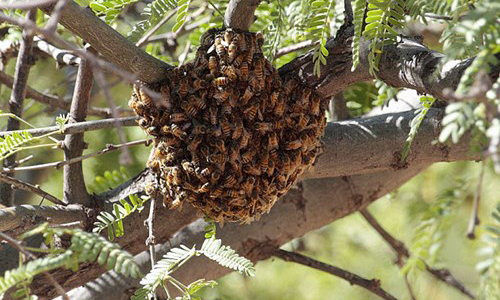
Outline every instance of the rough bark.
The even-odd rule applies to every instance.
[[[172,67],[166,63],[151,56],[130,42],[123,36],[94,15],[92,11],[81,7],[73,1],[69,1],[61,12],[60,23],[69,30],[77,35],[92,46],[95,50],[112,63],[127,71],[136,75],[140,80],[151,83],[161,81],[165,79],[166,71]],[[54,8],[54,4],[41,8],[46,14],[50,14]]]
[[[253,22],[255,18],[254,13],[259,4],[261,0],[231,0],[226,9],[224,19],[224,26],[227,28],[231,28],[244,30],[248,30]]]

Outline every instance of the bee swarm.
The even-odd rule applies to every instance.
[[[264,41],[262,35],[229,29],[225,30],[211,29],[201,37],[201,44],[193,61],[170,71],[167,82],[149,87],[161,94],[161,99],[153,99],[146,91],[145,86],[136,86],[129,104],[141,118],[139,124],[149,134],[155,137],[153,150],[147,164],[157,176],[157,185],[146,191],[151,194],[161,194],[169,207],[174,208],[188,202],[216,221],[233,221],[250,222],[271,208],[277,199],[288,191],[302,173],[312,165],[321,151],[320,137],[326,124],[325,112],[326,104],[311,90],[302,86],[294,79],[281,79],[277,71],[262,54],[261,47]]]

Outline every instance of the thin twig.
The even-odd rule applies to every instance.
[[[28,10],[39,7],[45,6],[52,3],[53,3],[59,0],[30,0],[26,1],[18,1],[14,2],[0,3],[0,9],[13,9]]]
[[[402,242],[396,239],[384,229],[367,209],[363,209],[359,211],[365,219],[381,236],[390,246],[397,254],[396,264],[401,267],[404,263],[404,258],[406,258],[410,255],[408,250]]]
[[[298,43],[287,46],[277,50],[276,54],[274,56],[275,59],[290,53],[301,50],[306,49],[307,49],[313,46],[314,44],[312,40],[307,40]]]
[[[186,45],[184,50],[179,57],[179,66],[182,66],[184,63],[189,53],[191,46],[191,41],[188,41],[186,44]]]
[[[118,135],[121,144],[126,144],[126,137],[120,122],[117,121],[119,117],[117,111],[117,107],[114,102],[110,93],[107,81],[104,75],[99,68],[94,70],[97,83],[98,83],[104,94],[104,96],[108,104],[111,109],[113,120],[116,120],[115,125]],[[131,154],[128,147],[124,146],[122,150],[120,157],[120,165],[131,165],[133,162]]]
[[[42,103],[47,104],[51,109],[58,108],[69,112],[71,103],[70,102],[56,96],[42,93],[28,86],[26,88],[26,98],[30,98]],[[108,118],[111,116],[111,110],[108,108],[100,108],[92,106],[88,108],[88,115],[99,116],[99,117]],[[9,88],[12,88],[14,79],[10,76],[1,71],[0,72],[0,82]],[[125,109],[121,108],[120,113],[130,113],[133,112],[129,109]]]
[[[54,196],[44,191],[38,187],[34,185],[27,183],[21,181],[0,172],[0,181],[4,182],[16,188],[30,192],[31,192],[42,197],[43,198],[48,200],[55,204],[63,205],[67,205],[65,203],[58,199]]]
[[[33,31],[25,29],[23,32],[23,36],[16,63],[15,73],[13,81],[13,85],[11,96],[9,102],[9,106],[10,112],[14,117],[9,118],[7,124],[7,130],[16,130],[20,129],[20,121],[22,114],[25,95],[25,91],[27,84],[30,69],[33,64],[32,50],[33,38]],[[7,206],[12,206],[14,201],[14,192],[10,186],[5,184],[0,184],[0,203]],[[3,161],[3,167],[9,167],[16,162],[16,156],[14,153]],[[28,11],[26,19],[31,21],[35,20],[37,11],[35,10]],[[14,176],[13,171],[8,175]]]
[[[176,8],[168,14],[164,16],[164,18],[157,24],[144,35],[136,44],[136,46],[141,47],[148,42],[149,38],[162,26],[176,14],[178,10],[178,8]]]
[[[4,171],[8,171],[12,170],[17,171],[29,171],[50,168],[60,169],[61,167],[90,158],[98,156],[112,151],[117,150],[123,147],[129,147],[137,145],[145,144],[147,146],[153,140],[149,139],[146,139],[137,141],[129,142],[125,144],[119,144],[115,145],[113,144],[109,144],[103,149],[99,151],[92,153],[73,158],[68,160],[62,161],[53,162],[49,163],[23,167],[18,167],[11,169],[4,169]]]
[[[153,227],[155,216],[155,197],[152,197],[151,201],[150,202],[150,208],[149,215],[145,223],[148,229],[148,237],[146,240],[146,244],[149,248],[151,265],[151,269],[153,269],[156,261],[155,244],[154,228]]]
[[[332,274],[333,275],[341,278],[347,281],[352,285],[357,285],[364,288],[373,293],[379,296],[384,299],[395,300],[398,299],[388,293],[380,287],[380,280],[376,279],[369,280],[348,271],[339,268],[316,260],[298,253],[286,251],[281,249],[277,249],[272,255],[280,258],[286,261],[291,261],[297,263]]]
[[[397,254],[398,258],[396,262],[401,267],[403,263],[402,258],[409,258],[409,251],[402,242],[396,239],[389,234],[366,209],[360,211],[367,221],[382,237],[391,247]],[[474,295],[464,286],[451,274],[449,270],[445,269],[436,269],[431,267],[426,264],[426,270],[439,280],[455,288],[471,299],[475,299]]]
[[[20,242],[5,234],[1,232],[0,233],[0,239],[4,240],[10,245],[14,248],[21,252],[29,258],[32,259],[36,259],[37,257],[30,252],[25,249],[24,248],[21,244]],[[63,299],[67,300],[71,300],[70,299],[63,288],[57,281],[50,273],[46,271],[42,273],[50,282],[56,289],[59,293]]]
[[[117,122],[122,126],[137,126],[138,116],[132,117],[126,117],[115,119],[109,119],[90,121],[68,124],[64,125],[64,131],[60,134],[71,134],[102,129],[106,129],[115,127]],[[26,131],[35,136],[39,136],[60,130],[59,126],[48,126],[50,127],[45,127],[33,129],[27,129]],[[19,131],[8,131],[0,132],[0,137],[4,137],[5,135],[10,134],[9,135],[15,132],[21,133],[25,130],[17,130]]]
[[[83,60],[79,66],[74,89],[71,107],[69,115],[69,124],[85,121],[87,114],[87,107],[90,100],[93,83],[93,74],[91,64],[87,60]],[[69,203],[78,203],[86,206],[90,206],[91,200],[87,192],[83,174],[83,169],[81,161],[64,166],[63,175],[63,180],[64,202]],[[64,159],[68,160],[81,156],[86,145],[84,141],[84,133],[66,135],[64,142]],[[53,14],[57,13],[55,9]]]
[[[45,29],[46,30],[50,32],[55,32],[56,29],[60,19],[62,11],[66,5],[67,5],[70,0],[58,0],[55,6],[49,19],[46,24]]]
[[[475,239],[475,227],[480,224],[480,220],[478,215],[479,207],[480,200],[484,174],[485,165],[484,160],[481,164],[481,168],[478,181],[475,192],[474,196],[473,207],[468,227],[467,233],[467,237],[470,239]]]

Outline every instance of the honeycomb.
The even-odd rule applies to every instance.
[[[216,221],[229,221],[250,222],[271,209],[276,200],[290,189],[300,175],[314,163],[316,158],[322,151],[320,139],[326,124],[325,112],[326,104],[312,90],[301,85],[298,80],[291,78],[281,79],[277,71],[263,55],[261,48],[264,41],[262,34],[234,30],[211,29],[203,35],[194,60],[170,71],[165,82],[151,86],[140,85],[135,87],[129,104],[141,118],[138,123],[148,134],[154,136],[154,146],[147,165],[157,176],[157,184],[149,189],[148,193],[162,195],[166,205],[172,209],[188,202]],[[146,87],[162,95],[158,100],[148,94]]]

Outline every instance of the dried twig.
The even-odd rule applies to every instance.
[[[68,101],[64,101],[63,99],[56,96],[43,93],[35,90],[28,86],[27,85],[26,90],[26,97],[48,105],[51,109],[58,108],[69,112],[71,103]],[[108,108],[100,108],[92,106],[88,108],[88,115],[99,116],[99,117],[108,118],[111,116],[111,110]],[[0,71],[0,82],[6,86],[12,89],[14,79],[10,76]],[[124,109],[120,109],[120,113],[130,113],[133,112],[129,109]]]
[[[403,258],[409,258],[409,251],[402,242],[396,239],[386,231],[368,211],[365,209],[360,211],[367,221],[382,237],[391,247],[397,254],[398,258],[396,262],[398,265],[402,266],[403,262]],[[471,299],[475,299],[474,295],[464,286],[451,274],[449,270],[445,269],[436,269],[426,265],[426,270],[439,280],[455,288]]]
[[[9,185],[19,189],[34,193],[35,194],[41,196],[41,197],[50,201],[55,204],[64,205],[66,204],[54,196],[44,191],[38,187],[34,185],[27,183],[21,181],[0,172],[0,181],[1,181]]]
[[[5,234],[1,232],[0,233],[0,239],[4,240],[10,245],[31,259],[36,259],[37,257],[32,254],[32,253],[28,251],[22,246],[20,242]],[[42,273],[56,289],[65,300],[70,300],[70,299],[63,288],[52,275],[48,272],[44,272]]]
[[[332,274],[343,279],[347,281],[352,285],[357,285],[364,288],[373,293],[379,296],[384,299],[394,300],[398,299],[388,293],[380,287],[380,281],[377,279],[368,280],[355,274],[339,268],[316,260],[298,253],[293,252],[289,252],[281,249],[277,249],[272,255],[282,259],[286,261],[291,261],[297,263]]]
[[[69,124],[85,121],[87,108],[91,96],[91,92],[93,84],[93,76],[91,64],[88,60],[83,60],[78,69],[69,117]],[[86,206],[90,206],[91,200],[87,192],[83,174],[83,169],[81,161],[64,166],[63,177],[64,202],[69,203],[78,203]],[[69,160],[82,155],[83,151],[86,146],[84,140],[84,133],[67,134],[64,140],[64,159]],[[57,13],[55,9],[54,14]]]
[[[287,46],[277,50],[276,54],[274,56],[275,59],[290,53],[301,50],[306,49],[307,49],[313,46],[314,44],[312,40],[307,40],[291,45]]]
[[[113,128],[117,122],[122,126],[137,126],[136,120],[139,118],[135,116],[133,117],[127,117],[115,119],[109,119],[83,122],[68,124],[64,126],[64,132],[60,134],[71,134],[89,131],[103,129]],[[59,126],[51,126],[47,127],[32,129],[25,130],[30,133],[34,136],[38,136],[46,134],[55,131],[59,131]],[[0,137],[3,137],[8,134],[12,134],[13,132],[17,132],[21,133],[23,131],[5,131],[0,133]]]
[[[149,249],[151,265],[151,269],[153,269],[156,261],[155,243],[156,243],[155,239],[154,230],[153,226],[155,217],[155,197],[152,197],[150,203],[150,208],[149,215],[145,222],[145,225],[148,229],[148,237],[145,242]]]
[[[127,147],[144,144],[147,146],[153,140],[149,139],[144,139],[138,141],[128,142],[125,144],[116,144],[118,145],[109,144],[103,149],[99,151],[92,153],[84,155],[67,160],[36,165],[23,167],[18,167],[10,169],[4,169],[4,171],[8,171],[12,170],[17,171],[29,171],[50,168],[60,169],[61,167],[75,163],[83,160],[101,155],[112,151],[117,150],[123,147]]]
[[[9,108],[11,113],[16,116],[21,117],[23,110],[24,99],[30,68],[33,63],[32,51],[33,37],[33,33],[29,30],[25,29],[23,32],[23,36],[16,63],[15,73],[13,81],[13,85],[11,96],[9,102]],[[0,184],[0,203],[6,206],[12,206],[14,201],[14,192],[10,185]],[[17,118],[9,118],[7,124],[7,131],[16,130],[20,129],[20,120]],[[2,166],[9,167],[16,162],[16,155],[14,154],[5,159]],[[36,10],[29,10],[25,19],[33,21],[36,17]],[[9,175],[14,176],[14,172],[10,172]]]
[[[478,181],[475,192],[474,196],[473,207],[468,227],[467,232],[467,237],[470,239],[475,239],[475,227],[480,224],[480,220],[478,216],[479,205],[481,196],[482,185],[483,181],[485,165],[484,160],[481,164],[481,168]]]

